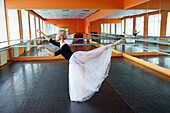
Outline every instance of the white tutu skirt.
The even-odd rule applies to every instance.
[[[102,83],[107,76],[110,68],[111,60],[112,49],[111,45],[108,45],[94,49],[90,51],[78,51],[74,53],[73,54],[70,59],[69,62],[69,90],[70,100],[73,101],[85,101],[89,99],[93,96],[95,92],[99,91],[99,89]]]

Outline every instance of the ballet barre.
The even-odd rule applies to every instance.
[[[170,36],[147,36],[137,35],[135,38],[170,38]],[[116,34],[116,36],[113,36],[109,34],[110,35],[104,34],[89,34],[95,36],[100,36],[113,37],[120,37],[120,35],[122,36],[123,35],[124,37],[124,34],[120,34]],[[135,36],[132,37],[133,39],[134,37]],[[128,38],[130,37],[129,35]]]
[[[159,53],[164,54],[169,56],[170,54],[169,53],[161,52],[163,50],[159,51],[161,49],[153,49],[146,47],[148,48],[144,47],[137,47],[135,46],[133,47],[138,49],[145,50],[149,50],[150,51]]]

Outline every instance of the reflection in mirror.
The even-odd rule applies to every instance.
[[[79,49],[86,50],[90,47],[93,48],[97,46],[91,46],[100,44],[105,45],[110,44],[115,42],[121,38],[125,38],[126,42],[122,44],[113,47],[117,52],[112,54],[116,54],[121,52],[142,59],[146,61],[152,57],[157,57],[161,58],[165,57],[166,60],[169,59],[170,50],[169,44],[170,38],[170,8],[166,7],[162,5],[152,5],[153,0],[145,3],[141,4],[125,9],[117,10],[113,9],[112,11],[113,13],[96,19],[93,15],[97,12],[103,10],[93,9],[44,9],[21,10],[13,9],[8,9],[9,27],[10,37],[12,47],[11,51],[12,57],[47,56],[51,56],[48,54],[44,54],[45,50],[37,50],[38,45],[42,45],[48,47],[53,51],[59,50],[58,48],[49,43],[42,34],[36,31],[36,29],[39,29],[49,37],[56,41],[56,35],[58,30],[65,30],[67,34],[68,38],[67,42],[75,52]],[[165,4],[164,1],[157,2],[153,4]],[[43,54],[31,54],[31,51],[38,52]],[[15,50],[20,52],[16,52],[17,55],[13,55]],[[89,22],[88,20],[90,16],[91,20]],[[14,30],[16,32],[10,32]],[[168,65],[163,67],[169,67]],[[22,19],[22,22],[19,21]]]
[[[141,59],[165,68],[170,70],[170,33],[169,35],[170,27],[170,10],[163,7],[157,7],[152,5],[151,6],[152,2],[148,2],[129,9],[119,11],[115,13],[109,15],[93,22],[92,23],[90,27],[91,27],[91,33],[95,33],[91,36],[94,38],[99,37],[97,38],[101,38],[101,40],[93,40],[99,43],[105,43],[103,44],[112,43],[121,38],[125,38],[127,42],[112,48],[114,49],[121,52],[126,53],[137,58]],[[99,30],[95,24],[97,24],[100,23],[99,27],[101,28]],[[169,62],[167,63],[164,62]]]

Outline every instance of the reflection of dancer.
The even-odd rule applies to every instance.
[[[140,31],[136,32],[138,31],[136,29],[134,34],[133,32],[133,36],[135,36],[135,38]]]
[[[125,34],[123,31],[124,37],[136,37],[137,35],[140,31],[136,32],[138,31],[136,29],[134,34],[133,32],[133,35],[131,35]]]
[[[90,51],[78,51],[73,53],[68,44],[63,41],[66,39],[67,39],[66,31],[64,30],[59,30],[56,36],[56,41],[55,41],[51,39],[43,33],[40,31],[38,30],[36,31],[42,33],[49,42],[61,48],[58,51],[54,52],[50,50],[46,47],[41,46],[37,47],[40,49],[44,49],[50,54],[53,56],[58,56],[56,55],[62,54],[62,57],[63,55],[65,59],[69,60],[69,90],[70,100],[80,102],[85,101],[89,99],[93,96],[94,93],[98,91],[103,81],[108,75],[109,68],[110,64],[112,51],[112,47],[120,44],[126,41],[124,40],[126,39],[121,39],[112,44],[107,45],[102,47],[97,48]],[[55,42],[58,41],[60,42]]]
[[[128,39],[127,37],[131,37],[129,38],[134,37],[138,36],[136,35],[141,31],[136,32],[138,31],[136,29],[134,34],[133,32],[133,35],[128,35],[123,32],[124,36],[125,37],[126,37],[126,41],[127,43],[131,42],[135,42],[135,39]]]

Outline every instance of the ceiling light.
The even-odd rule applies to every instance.
[[[50,13],[43,13],[46,14],[52,14]]]
[[[85,11],[90,11],[88,10],[82,10]]]
[[[70,11],[68,10],[62,10],[65,11]]]

